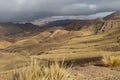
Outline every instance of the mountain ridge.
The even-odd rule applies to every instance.
[[[117,11],[116,11],[109,15],[103,18],[106,20],[115,19],[120,19],[120,10],[119,10]]]

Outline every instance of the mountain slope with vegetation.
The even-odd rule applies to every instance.
[[[102,80],[111,78],[111,80],[115,77],[120,75],[116,75],[120,72],[115,70],[117,69],[116,68],[112,70],[106,67],[102,61],[103,56],[108,56],[106,57],[113,56],[119,56],[120,54],[120,18],[117,16],[120,16],[120,14],[118,11],[102,19],[84,20],[68,20],[69,23],[67,23],[63,20],[55,21],[48,23],[44,27],[36,26],[34,27],[33,25],[29,24],[23,24],[26,25],[24,28],[22,23],[16,29],[16,24],[13,25],[9,27],[0,27],[3,32],[0,33],[4,37],[9,34],[15,34],[16,36],[9,38],[1,38],[0,43],[0,56],[2,57],[0,60],[0,65],[3,65],[0,67],[0,71],[13,70],[16,68],[19,69],[20,67],[20,70],[23,63],[23,68],[27,68],[32,64],[30,63],[36,64],[40,62],[49,62],[49,64],[52,62],[56,61],[60,62],[64,60],[65,63],[67,67],[71,66],[72,63],[73,65],[72,69],[69,69],[72,71],[71,74],[75,74],[79,79],[78,80],[82,79],[84,77],[86,78],[82,80],[87,80],[86,74],[89,76],[90,80],[93,80],[92,76],[98,77],[100,78],[96,80]],[[103,71],[106,70],[113,73],[110,73],[109,78],[106,76],[100,75],[99,76],[97,72],[93,73],[91,72],[96,71],[97,71],[98,68],[99,73],[103,74],[108,75],[108,73]],[[81,75],[77,76],[77,71],[81,72]],[[19,36],[19,32],[24,34],[24,36]],[[16,39],[13,41],[9,40],[11,39]],[[117,61],[115,57],[113,61]],[[89,70],[90,68],[90,74],[88,74]],[[114,62],[112,62],[112,65],[114,65]],[[31,28],[27,28],[30,26],[31,25]],[[26,36],[25,33],[29,35]],[[17,66],[12,66],[14,64]],[[114,75],[112,76],[110,78],[110,75]],[[102,69],[102,72],[99,70]],[[63,24],[60,23],[64,22],[63,23]],[[110,58],[106,59],[109,60],[109,59]],[[110,63],[106,64],[109,65],[109,64]]]

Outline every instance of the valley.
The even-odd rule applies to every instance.
[[[46,61],[51,62],[56,61],[61,62],[63,59],[66,64],[74,65],[71,71],[73,71],[72,75],[77,73],[77,69],[81,74],[80,78],[76,79],[75,80],[119,80],[119,75],[116,74],[120,73],[120,72],[115,69],[115,70],[108,67],[104,66],[104,62],[103,64],[102,60],[104,56],[110,57],[108,56],[120,56],[120,17],[119,19],[120,13],[116,12],[102,19],[84,20],[63,20],[55,21],[48,23],[48,22],[43,26],[39,26],[31,23],[21,24],[17,24],[9,23],[0,24],[0,75],[3,75],[4,71],[7,75],[7,73],[11,74],[16,69],[18,69],[29,67],[31,63],[31,59],[35,60],[37,62],[42,61]],[[87,79],[86,74],[90,77],[92,76],[92,72],[96,71],[97,69],[100,74],[104,73],[106,76],[102,76],[98,74],[93,76],[98,78],[98,79],[92,78]],[[110,73],[106,73],[104,70],[111,72],[109,76],[111,75],[110,79],[107,75]],[[91,69],[90,75],[89,73],[88,75],[89,70],[87,69]],[[117,79],[113,78],[117,76]],[[83,74],[84,77],[82,77],[82,72]],[[98,65],[102,65],[103,66],[98,66]],[[102,71],[100,71],[101,68]],[[113,72],[114,74],[111,73]]]

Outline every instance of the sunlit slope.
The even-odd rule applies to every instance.
[[[54,31],[50,32],[49,31],[43,32],[35,36],[30,37],[23,40],[18,41],[14,43],[15,44],[7,48],[9,50],[16,51],[17,54],[21,53],[22,54],[38,54],[34,56],[36,57],[48,59],[61,59],[65,58],[70,59],[81,59],[93,57],[98,57],[104,55],[117,55],[120,53],[119,44],[119,22],[118,24],[113,26],[111,29],[107,30],[107,27],[106,29],[104,32],[100,32],[95,34],[94,31],[92,31],[93,26],[92,26],[89,28],[85,28],[81,30],[75,31],[58,30],[58,29]],[[22,61],[22,59],[21,61],[22,55],[17,55],[15,54],[14,57],[9,57],[9,58],[11,61],[7,61],[3,63],[1,62],[0,64],[2,64],[1,69],[12,69],[10,65],[13,63],[13,64],[15,64],[17,63],[13,61],[19,61],[23,63],[21,64],[24,64],[24,62],[26,59]],[[7,56],[3,56],[5,57],[1,58],[1,61],[6,59]],[[64,34],[60,34],[61,32],[66,33]],[[18,67],[22,65],[20,64],[18,64]],[[58,40],[62,38],[64,40]],[[6,65],[4,64],[9,63],[11,64],[9,64]],[[17,58],[17,56],[21,57],[19,58]],[[51,36],[54,36],[52,39]],[[43,54],[45,55],[40,55]],[[106,26],[108,27],[110,26]],[[59,36],[58,34],[59,32]],[[11,63],[9,62],[13,62]]]
[[[21,67],[26,66],[29,61],[29,57],[28,56],[24,56],[19,54],[11,54],[7,53],[4,53],[0,54],[1,59],[0,57],[0,72],[3,71],[11,70],[16,68],[20,68]]]
[[[4,40],[0,40],[0,48],[3,49],[11,45],[12,43]]]
[[[55,47],[60,47],[57,45],[68,46],[66,45],[70,46],[72,45],[76,46],[80,45],[81,47],[86,46],[90,46],[94,47],[94,45],[96,50],[98,46],[100,50],[101,48],[102,50],[102,46],[104,47],[104,45],[98,45],[99,44],[104,44],[105,42],[107,43],[114,41],[116,44],[115,37],[117,33],[118,35],[120,34],[116,32],[119,32],[119,25],[120,23],[116,21],[108,20],[110,21],[104,21],[104,22],[99,20],[94,22],[97,24],[92,25],[94,24],[89,25],[89,27],[85,27],[80,30],[70,31],[62,29],[57,28],[52,30],[52,29],[47,30],[39,33],[38,35],[30,37],[25,38],[27,39],[19,40],[16,42],[11,46],[10,46],[12,49],[15,48],[19,50],[20,47],[20,50],[32,50],[36,52],[40,52],[42,51],[43,53],[46,48],[48,53],[50,48],[51,50],[52,46]],[[88,49],[91,49],[91,47],[88,47],[81,50],[88,51]],[[67,51],[71,52],[71,50],[64,50]],[[50,53],[52,52],[54,51],[50,51]],[[104,28],[101,27],[105,26],[104,27]],[[110,46],[108,44],[106,45]],[[93,49],[95,48],[92,48],[92,50]],[[60,51],[62,51],[61,49]],[[110,35],[111,34],[113,35]],[[38,51],[35,51],[36,50]]]
[[[68,54],[72,53],[73,55],[76,54],[84,54],[86,55],[90,53],[91,54],[96,55],[96,53],[102,54],[107,53],[113,51],[113,52],[118,51],[120,50],[119,47],[119,36],[120,24],[119,20],[106,20],[108,21],[101,20],[97,19],[99,20],[95,20],[94,25],[92,21],[91,25],[87,26],[84,26],[82,29],[78,30],[66,30],[63,28],[51,28],[45,31],[41,32],[35,36],[29,37],[25,38],[27,39],[19,40],[7,48],[7,49],[11,51],[11,50],[15,52],[23,52],[23,51],[27,53],[28,54]]]
[[[113,20],[111,22],[111,20],[109,21],[104,22],[106,23],[105,28],[102,29],[105,31],[98,31],[98,33],[94,34],[89,30],[85,29],[87,30],[76,31],[77,34],[75,34],[76,36],[70,39],[62,45],[57,47],[52,48],[52,50],[48,50],[48,54],[43,56],[41,56],[41,58],[45,57],[50,58],[62,58],[60,59],[65,58],[74,58],[72,59],[81,58],[86,58],[93,57],[97,56],[95,57],[106,55],[118,55],[120,52],[120,26],[119,26],[120,24],[118,20],[117,21]],[[40,57],[39,55],[38,57]]]
[[[64,60],[62,59],[71,60],[75,60],[77,59],[81,61],[89,61],[93,60],[95,61],[100,60],[101,57],[105,55],[120,55],[120,24],[119,20],[108,20],[106,21],[95,22],[97,23],[93,25],[93,24],[88,27],[85,27],[80,30],[66,30],[62,28],[56,28],[52,29],[52,28],[42,32],[34,36],[27,37],[22,40],[19,40],[11,44],[6,48],[4,48],[2,53],[7,55],[1,55],[2,58],[0,60],[0,65],[2,65],[0,68],[1,71],[8,70],[12,69],[16,67],[17,68],[23,66],[21,65],[26,65],[27,62],[29,62],[29,57],[32,56],[35,58],[51,60],[50,59]],[[16,66],[14,67],[13,68],[13,64],[16,64]],[[4,52],[6,53],[3,53]],[[25,56],[26,55],[28,56]],[[7,60],[8,59],[10,60]]]
[[[63,44],[63,42],[64,42],[75,36],[75,32],[74,31],[70,31],[58,29],[51,31],[47,31],[41,32],[35,36],[24,38],[26,39],[20,40],[17,41],[7,48],[7,50],[11,51],[11,50],[15,52],[19,52],[24,51],[29,54],[37,54],[44,51],[51,49],[53,47],[59,46]]]

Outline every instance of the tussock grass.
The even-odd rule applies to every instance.
[[[17,73],[13,76],[13,80],[73,80],[71,76],[70,78],[70,71],[69,73],[68,68],[67,68],[62,64],[57,63],[59,62],[55,62],[50,65],[47,65],[47,67],[45,63],[45,65],[41,65],[37,64],[31,66],[18,73]]]
[[[112,67],[120,67],[120,56],[105,56],[102,60],[105,66]]]

